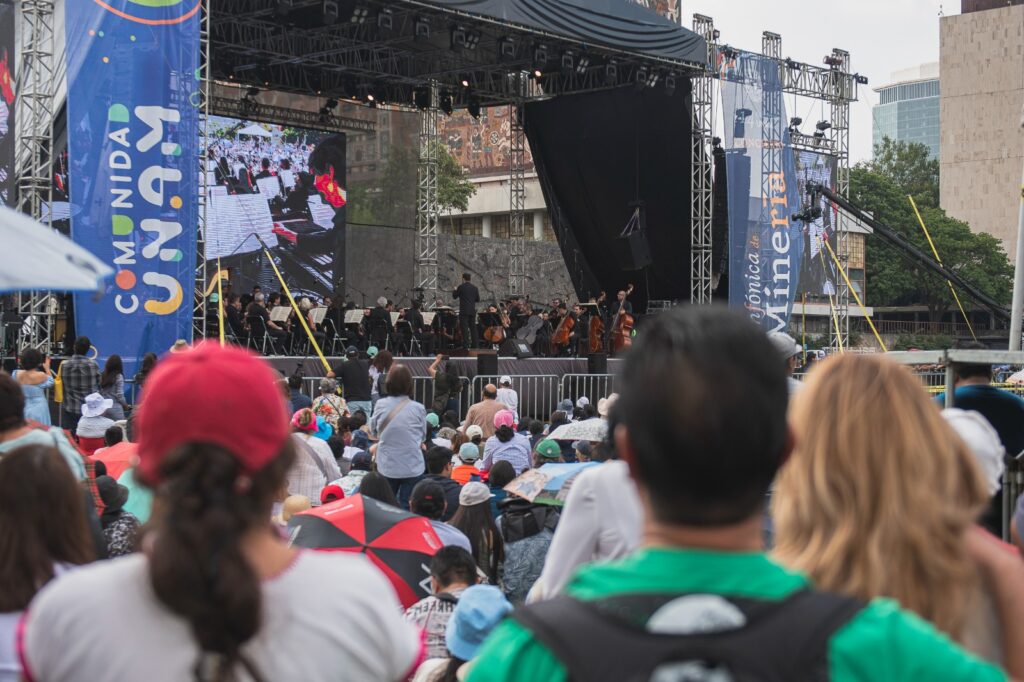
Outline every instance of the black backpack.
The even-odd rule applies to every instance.
[[[627,594],[587,602],[564,596],[515,610],[512,617],[525,628],[565,666],[569,682],[822,682],[829,680],[828,645],[831,636],[865,606],[862,601],[825,592],[799,590],[783,600],[776,601],[704,595]],[[671,634],[671,626],[682,625],[712,625],[697,633]],[[671,619],[670,626],[660,624]]]
[[[560,515],[559,509],[550,505],[535,504],[523,498],[515,497],[508,497],[498,503],[498,507],[501,511],[501,530],[503,539],[506,544],[536,535],[546,528],[552,531],[556,528]]]

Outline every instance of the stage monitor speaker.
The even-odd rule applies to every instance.
[[[477,375],[488,376],[498,376],[498,355],[496,351],[479,351],[477,354]]]
[[[642,230],[636,230],[629,234],[618,237],[615,241],[615,250],[621,269],[628,271],[640,270],[653,263],[648,243],[645,234]]]
[[[510,338],[505,340],[501,345],[500,350],[500,355],[508,357],[513,356],[519,359],[525,359],[533,357],[532,349],[528,343],[523,340]]]
[[[607,374],[607,361],[608,357],[606,353],[592,353],[587,356],[589,374]]]

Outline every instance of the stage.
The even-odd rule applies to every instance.
[[[560,379],[566,375],[588,375],[588,358],[537,358],[519,359],[512,357],[499,357],[497,376],[508,375],[514,378],[522,376],[555,376]],[[286,376],[293,374],[298,370],[306,377],[322,377],[326,373],[321,362],[315,357],[270,356],[266,359],[276,369]],[[406,365],[411,371],[414,377],[429,377],[427,369],[434,362],[434,357],[403,357],[394,359],[396,363]],[[458,369],[459,375],[474,380],[477,376],[477,357],[452,357],[451,361]],[[607,374],[616,375],[621,368],[622,360],[609,358],[607,362]],[[328,356],[328,363],[333,367],[341,363],[345,358],[338,356]]]

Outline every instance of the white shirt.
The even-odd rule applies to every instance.
[[[287,476],[288,490],[291,495],[303,495],[309,498],[312,506],[320,506],[320,494],[324,486],[330,481],[341,478],[341,472],[330,448],[325,441],[307,434],[293,433],[292,437],[296,440],[296,456]],[[311,453],[320,462],[319,466],[312,460]]]
[[[275,578],[263,582],[262,628],[243,648],[243,652],[265,679],[326,682],[340,679],[371,682],[398,681],[409,675],[421,648],[419,632],[403,619],[400,605],[391,584],[365,557],[351,553],[303,551],[289,568]],[[51,583],[39,594],[29,610],[24,652],[32,678],[49,682],[88,680],[166,682],[191,680],[199,651],[187,623],[157,600],[149,579],[147,557],[141,553],[80,568]]]
[[[622,460],[613,460],[583,471],[573,481],[550,546],[542,572],[530,593],[528,600],[532,602],[553,596],[563,589],[579,566],[592,561],[618,558],[633,552],[640,544],[643,522],[643,513],[638,493],[629,473],[628,465]]]
[[[518,418],[518,394],[514,389],[501,387],[497,389],[497,400],[506,405],[509,410],[513,411]]]

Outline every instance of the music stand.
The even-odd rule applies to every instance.
[[[312,322],[316,325],[321,325],[324,321],[326,317],[328,309],[327,307],[315,307],[311,312],[310,318]]]
[[[365,315],[365,311],[362,309],[345,310],[344,325],[357,325],[361,324]]]
[[[436,313],[431,311],[423,312],[422,314],[424,326],[432,326]]]

